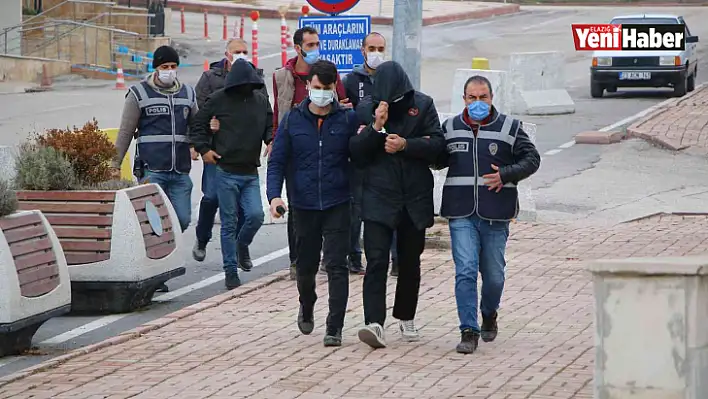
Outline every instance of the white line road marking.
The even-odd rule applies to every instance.
[[[560,145],[559,148],[564,149],[566,149],[572,147],[574,144],[575,146],[575,141],[573,140]]]
[[[562,149],[554,149],[547,151],[543,154],[549,156],[554,155],[562,151]]]
[[[133,314],[128,312],[127,314],[111,315],[102,317],[81,326],[45,340],[39,343],[40,346],[49,345],[57,345],[106,326]],[[220,281],[224,279],[224,272],[181,288],[171,292],[160,295],[154,298],[154,302],[165,302],[202,288]],[[289,249],[285,247],[253,260],[254,267],[259,266],[288,254]],[[0,368],[20,360],[27,358],[26,356],[18,356],[0,359]]]
[[[276,52],[278,53],[274,53],[263,56],[259,56],[259,61],[261,60],[273,58],[280,56],[281,56],[281,52]],[[294,55],[296,54],[295,50],[288,50],[287,55],[288,53],[288,56]]]
[[[153,302],[165,302],[188,293],[218,282],[224,279],[224,273],[220,273],[193,284],[181,288],[158,296],[153,299]],[[253,266],[256,267],[279,258],[288,254],[290,248],[286,247],[270,253],[253,261]]]

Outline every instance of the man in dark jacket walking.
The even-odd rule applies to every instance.
[[[354,111],[344,108],[337,103],[334,92],[338,74],[335,64],[321,59],[312,65],[307,79],[308,97],[284,115],[279,127],[268,164],[267,177],[267,194],[273,216],[278,217],[282,216],[280,211],[287,209],[281,196],[284,180],[288,179],[288,198],[291,210],[294,214],[298,260],[296,266],[296,276],[300,306],[297,323],[301,332],[307,336],[314,330],[314,307],[316,300],[316,278],[322,249],[324,254],[324,263],[328,277],[329,301],[329,312],[326,323],[325,346],[342,346],[342,332],[348,299],[349,284],[346,260],[348,252],[350,203],[349,170],[349,139],[357,133],[359,124]]]
[[[399,272],[393,314],[399,321],[399,328],[404,339],[415,340],[419,338],[414,320],[417,307],[420,279],[420,257],[425,247],[425,229],[434,224],[433,177],[429,167],[444,149],[444,139],[437,112],[431,97],[414,90],[406,73],[398,63],[389,61],[378,66],[371,96],[361,101],[357,109],[358,118],[368,125],[349,142],[353,161],[363,168],[364,178],[362,197],[362,218],[364,222],[364,243],[367,265],[363,289],[364,314],[366,326],[359,330],[359,339],[374,348],[386,347],[383,327],[386,316],[386,285],[389,251],[394,230],[396,231]]]
[[[217,188],[215,183],[216,165],[204,162],[203,166],[202,183],[201,182],[203,196],[200,202],[198,222],[196,228],[196,241],[192,251],[193,259],[202,262],[206,256],[206,247],[211,238],[218,206]],[[195,88],[198,107],[203,107],[208,97],[217,90],[223,89],[226,77],[233,63],[239,59],[248,60],[248,49],[247,42],[239,38],[232,38],[226,44],[225,56],[222,60],[212,63],[209,70],[203,72]],[[238,259],[239,267],[245,271],[251,271],[252,265],[249,249],[246,245],[238,249]],[[237,234],[241,231],[245,218],[239,207],[238,216]],[[211,123],[211,129],[214,134],[219,130],[218,120],[214,119]],[[264,84],[259,90],[268,99],[267,88]],[[256,73],[263,80],[263,70],[256,67]],[[270,147],[265,147],[267,152]]]
[[[461,335],[461,340],[456,349],[460,353],[468,354],[476,351],[480,335],[484,342],[494,341],[498,332],[497,315],[505,280],[505,249],[509,233],[509,221],[518,215],[518,199],[517,184],[536,172],[540,165],[540,156],[533,143],[522,129],[521,122],[499,112],[492,106],[493,94],[490,82],[482,76],[473,76],[468,79],[464,87],[465,108],[460,114],[445,121],[443,127],[447,144],[447,151],[443,152],[437,166],[441,168],[449,167],[443,190],[441,215],[449,219],[453,257],[456,271],[455,290]],[[479,273],[482,277],[481,302],[479,307],[482,317],[481,329],[478,322],[478,306],[477,279]]]
[[[223,89],[212,94],[197,114],[192,142],[206,163],[216,165],[216,185],[221,223],[221,243],[227,289],[232,289],[241,285],[237,269],[238,261],[238,250],[251,244],[264,219],[258,172],[262,143],[269,145],[272,138],[272,110],[268,98],[262,95],[260,90],[264,84],[253,65],[244,60],[237,60],[232,66]],[[210,130],[210,121],[213,117],[220,121],[219,132],[214,135]],[[236,231],[238,208],[244,213],[244,222],[241,231]]]

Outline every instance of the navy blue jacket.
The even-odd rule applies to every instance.
[[[357,134],[359,122],[354,111],[340,107],[337,103],[333,103],[330,113],[324,120],[321,129],[317,129],[317,117],[308,110],[310,102],[307,98],[296,107],[287,112],[279,126],[268,162],[266,192],[269,203],[275,198],[281,197],[283,182],[287,178],[288,186],[288,201],[291,208],[307,210],[325,210],[349,201],[351,197],[349,178],[349,139]]]

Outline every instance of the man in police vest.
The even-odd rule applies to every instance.
[[[191,168],[192,155],[188,137],[188,128],[191,119],[198,110],[195,91],[192,87],[177,80],[177,68],[179,64],[179,54],[170,46],[161,46],[154,52],[153,65],[155,72],[149,75],[141,82],[131,87],[126,95],[119,132],[116,142],[117,155],[113,162],[114,175],[119,175],[121,163],[134,136],[136,137],[139,157],[144,174],[142,182],[156,183],[164,190],[176,212],[183,232],[189,226],[191,218],[191,193],[193,184],[189,175]]]
[[[535,173],[540,165],[540,156],[534,144],[523,130],[521,122],[497,111],[492,104],[493,94],[490,82],[482,76],[473,76],[466,81],[464,88],[465,109],[458,115],[450,118],[443,123],[447,147],[437,164],[438,168],[449,167],[443,190],[441,215],[449,219],[453,257],[456,270],[455,292],[461,333],[461,340],[456,349],[458,353],[468,354],[476,351],[480,335],[484,342],[492,342],[497,336],[497,312],[503,291],[505,278],[505,249],[509,233],[509,222],[517,216],[519,207],[517,184]],[[481,328],[478,322],[478,308],[477,277],[479,273],[483,278],[480,307],[482,318]]]
[[[320,41],[317,30],[310,26],[306,26],[297,30],[292,37],[297,56],[289,60],[284,67],[275,70],[273,74],[274,117],[273,124],[274,138],[278,129],[278,124],[286,113],[309,96],[306,82],[309,75],[310,68],[319,58]],[[295,216],[295,212],[288,212],[287,221],[290,267],[290,280],[296,280],[295,264],[297,259],[296,238],[293,219]],[[337,77],[335,95],[335,100],[343,104],[348,103],[343,85],[338,75]],[[289,184],[286,180],[286,192]]]

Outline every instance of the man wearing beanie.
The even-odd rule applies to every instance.
[[[258,171],[263,143],[268,146],[272,141],[273,112],[267,95],[263,94],[262,90],[265,85],[254,66],[246,60],[238,59],[232,64],[223,89],[214,92],[195,116],[190,137],[196,151],[201,154],[205,163],[215,165],[215,182],[221,222],[221,246],[225,276],[226,289],[233,289],[241,284],[238,274],[239,256],[242,248],[248,248],[257,232],[263,224],[264,216]],[[212,119],[219,120],[218,131],[214,131]],[[243,226],[238,229],[239,220],[239,213],[243,214]]]
[[[178,217],[183,232],[188,226],[191,219],[191,193],[193,185],[189,175],[192,158],[188,135],[188,127],[192,118],[198,110],[195,91],[192,87],[177,80],[177,70],[179,63],[179,54],[170,46],[161,46],[154,52],[153,61],[154,72],[149,75],[141,82],[131,87],[126,95],[119,132],[116,142],[117,155],[113,162],[114,174],[119,175],[121,163],[134,136],[137,142],[137,157],[141,163],[140,169],[145,171],[140,182],[158,184],[167,195]]]

